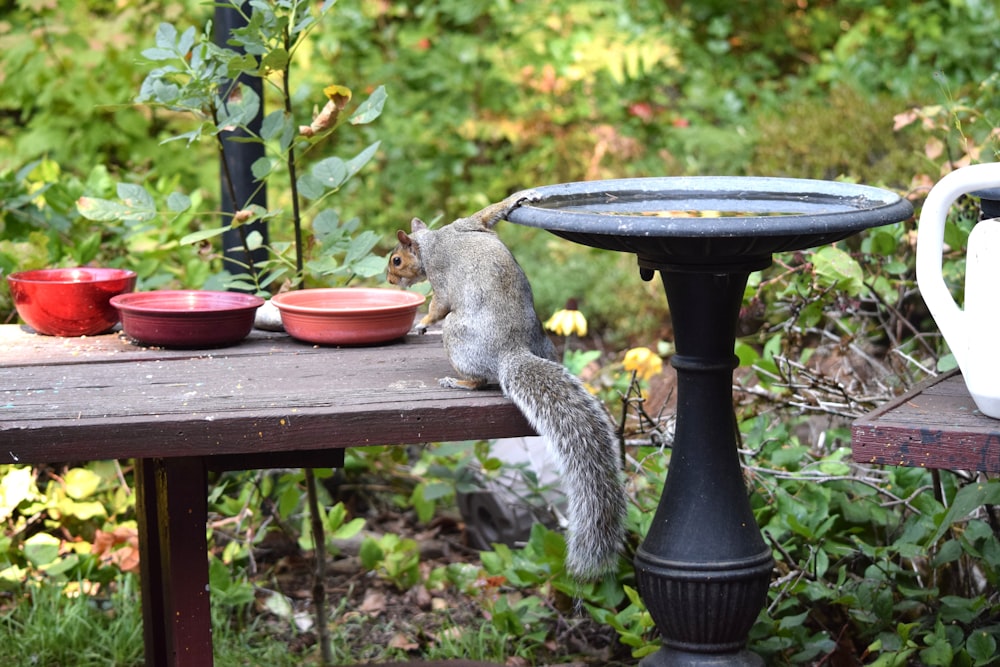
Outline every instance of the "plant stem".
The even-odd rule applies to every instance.
[[[297,186],[297,177],[294,144],[288,148],[286,157],[290,183],[296,264],[296,275],[300,280],[304,278],[303,274],[304,264],[303,260],[301,214]],[[290,59],[283,69],[283,98],[285,111],[288,116],[292,116],[290,84]],[[284,34],[285,48],[290,51],[291,47],[289,28],[286,27]]]
[[[310,468],[304,468],[309,508],[311,531],[313,535],[314,559],[314,576],[312,593],[314,606],[318,640],[320,648],[320,664],[325,666],[332,664],[332,651],[327,617],[325,585],[326,555],[325,536],[322,518],[320,513],[314,471]]]
[[[325,586],[326,554],[324,526],[320,514],[314,471],[310,468],[304,468],[307,490],[307,496],[314,547],[314,566],[313,599],[318,640],[320,648],[320,664],[324,666],[332,664],[333,660],[330,634],[327,617]],[[286,158],[290,184],[296,265],[296,277],[302,278],[304,266],[303,257],[301,215],[297,187],[297,178],[294,146],[289,146]],[[282,86],[284,109],[288,117],[292,117],[290,82],[290,59],[283,69]],[[291,45],[289,28],[285,27],[284,38],[286,51],[290,51]]]

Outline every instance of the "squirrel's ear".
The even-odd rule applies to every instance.
[[[411,221],[411,231],[415,232],[427,229],[427,225],[421,219],[414,217]]]
[[[397,239],[400,244],[406,246],[412,245],[412,239],[402,230],[397,230]]]

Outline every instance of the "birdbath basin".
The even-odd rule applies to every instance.
[[[655,517],[634,559],[639,591],[663,638],[662,649],[642,660],[641,667],[764,665],[760,657],[746,649],[749,631],[764,605],[774,560],[754,520],[740,466],[736,420],[732,401],[735,331],[749,272],[769,267],[774,252],[809,248],[840,240],[864,229],[906,220],[913,214],[911,204],[892,192],[862,185],[800,179],[742,177],[687,177],[607,180],[535,187],[537,195],[507,216],[515,224],[542,228],[578,244],[636,254],[642,278],[649,281],[659,271],[670,308],[676,351],[670,361],[677,372],[677,419],[670,467]]]

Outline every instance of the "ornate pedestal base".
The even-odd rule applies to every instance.
[[[748,633],[765,601],[773,563],[771,552],[764,542],[752,514],[738,458],[736,424],[732,406],[733,349],[736,323],[748,272],[721,274],[662,270],[662,276],[672,316],[677,354],[671,359],[678,376],[676,434],[666,483],[653,523],[635,558],[639,591],[662,635],[664,649],[641,662],[643,667],[722,665],[763,665],[761,658],[745,650]]]

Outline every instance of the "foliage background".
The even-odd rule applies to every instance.
[[[919,201],[933,182],[957,165],[997,159],[1000,93],[1000,15],[991,0],[783,0],[771,3],[614,1],[421,0],[342,3],[331,20],[301,50],[293,94],[305,124],[331,82],[368,93],[384,85],[390,98],[378,123],[337,137],[334,151],[352,156],[379,138],[380,154],[333,202],[343,220],[356,217],[390,249],[392,232],[414,217],[448,220],[532,185],[587,179],[655,175],[744,174],[850,180],[888,187]],[[755,276],[747,293],[739,379],[746,392],[738,405],[758,518],[784,567],[751,641],[774,664],[810,664],[835,655],[871,664],[991,664],[999,635],[995,586],[1000,559],[995,526],[996,483],[970,473],[860,469],[847,456],[849,419],[951,362],[918,296],[914,282],[912,220],[830,248],[778,258],[773,268]],[[211,146],[160,141],[190,129],[190,120],[173,112],[132,103],[151,64],[141,58],[161,21],[201,27],[213,7],[195,2],[8,0],[0,4],[0,271],[93,262],[135,268],[142,288],[211,286],[221,270],[219,247],[180,244],[182,237],[209,226],[219,203],[217,162]],[[624,348],[639,343],[669,353],[669,318],[659,286],[639,282],[629,257],[578,247],[511,224],[501,231],[530,276],[543,317],[575,298],[589,317],[591,333],[581,345],[604,352],[588,378],[616,404]],[[111,584],[116,570],[84,553],[70,563],[56,535],[73,534],[94,545],[96,532],[130,526],[130,509],[112,466],[96,465],[66,470],[4,468],[6,530],[0,551],[10,581],[46,574]],[[378,463],[359,455],[348,472],[422,480],[393,501],[415,504],[422,517],[448,502],[468,457]],[[87,221],[76,208],[79,197],[113,197],[118,182],[141,184],[161,198],[182,190],[197,204],[189,212],[150,224]],[[227,516],[263,498],[278,499],[280,516],[302,518],[295,496],[300,478],[260,478],[254,500],[233,480],[219,480],[212,501]],[[637,602],[598,592],[583,595],[601,622],[618,630],[621,642],[647,646],[653,637]],[[213,567],[213,596],[237,606],[248,602],[237,573],[251,556],[250,545],[234,539],[221,544],[220,561],[236,568]],[[640,535],[664,468],[647,443],[634,451],[638,503],[633,529]],[[960,297],[963,244],[977,212],[974,201],[959,207],[949,225],[946,270]],[[537,567],[547,555],[500,553],[483,564],[510,578],[515,562],[525,591],[551,585]],[[414,574],[406,545],[395,543],[368,550],[370,567],[402,581]],[[492,609],[497,628],[515,629],[545,613],[526,605]],[[10,323],[15,317],[5,286],[0,286],[0,314]],[[288,207],[288,192],[271,189],[271,207]],[[437,577],[462,589],[463,574]],[[832,382],[843,400],[818,391]],[[495,466],[486,453],[477,465]]]

